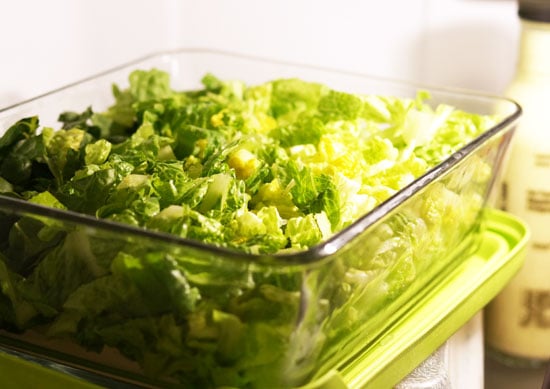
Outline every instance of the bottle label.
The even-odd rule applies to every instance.
[[[550,213],[550,192],[537,190],[527,190],[526,197],[527,202],[526,207],[529,211],[541,213]]]
[[[523,316],[520,317],[519,325],[523,328],[529,328],[550,329],[550,290],[540,289],[524,289],[522,298],[523,306]]]
[[[487,342],[490,346],[507,354],[527,359],[550,359],[550,234],[548,229],[550,225],[550,153],[537,152],[532,144],[521,138],[512,147],[501,191],[501,203],[504,209],[525,221],[530,228],[531,238],[527,245],[525,263],[519,272],[504,289],[488,306],[485,311],[485,334]]]

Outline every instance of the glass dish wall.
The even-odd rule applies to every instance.
[[[180,238],[0,196],[0,250],[5,264],[0,264],[1,301],[5,315],[14,315],[22,320],[32,311],[40,310],[42,320],[26,332],[4,326],[0,341],[4,346],[123,380],[154,386],[172,383],[192,387],[293,387],[302,385],[345,363],[371,344],[396,317],[421,300],[432,279],[450,271],[474,249],[483,223],[483,209],[521,110],[514,102],[498,98],[378,79],[367,76],[203,50],[183,50],[155,55],[7,109],[0,112],[0,128],[4,129],[22,117],[39,114],[42,126],[55,126],[58,113],[69,110],[82,111],[90,105],[99,111],[112,104],[111,83],[124,87],[130,70],[156,68],[170,72],[174,89],[196,89],[205,73],[210,72],[222,79],[239,79],[251,84],[284,77],[298,77],[350,92],[414,98],[419,89],[430,90],[432,104],[445,103],[470,112],[484,114],[501,113],[502,121],[328,241],[300,253],[266,256],[239,253]],[[53,310],[38,303],[17,308],[18,297],[12,281],[25,277],[24,264],[39,256],[42,261],[56,261],[56,273],[43,272],[39,277],[58,303]],[[443,196],[451,196],[443,217],[428,210]],[[94,290],[91,294],[73,292],[79,290]]]

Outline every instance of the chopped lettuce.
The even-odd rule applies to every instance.
[[[126,90],[113,85],[114,103],[104,111],[63,112],[59,117],[60,129],[40,128],[38,116],[20,119],[0,137],[0,193],[51,208],[84,213],[94,217],[230,249],[237,253],[265,255],[301,252],[325,241],[385,201],[495,123],[495,118],[467,113],[443,104],[432,108],[426,91],[412,99],[348,93],[296,78],[280,79],[253,86],[205,75],[202,90],[174,91],[167,73],[155,69],[133,71]],[[38,327],[53,337],[67,337],[97,352],[110,345],[140,365],[147,376],[179,382],[184,387],[273,387],[303,384],[313,373],[315,361],[328,360],[341,341],[363,325],[362,315],[374,316],[430,266],[418,254],[440,258],[437,248],[451,240],[459,243],[475,217],[483,199],[480,190],[492,174],[482,160],[471,159],[469,172],[432,186],[413,207],[380,224],[356,250],[344,252],[341,260],[306,270],[298,266],[261,268],[261,262],[225,261],[206,253],[129,236],[107,236],[101,231],[63,224],[51,218],[2,214],[0,229],[0,327],[17,331]],[[461,187],[479,185],[464,195]]]

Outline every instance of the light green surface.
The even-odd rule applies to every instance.
[[[67,388],[90,389],[96,389],[100,387],[70,375],[42,366],[37,363],[25,360],[16,356],[0,352],[0,387],[7,389],[24,389],[29,388],[52,389]]]
[[[309,389],[345,389],[369,387],[376,388],[391,388],[400,381],[413,369],[429,356],[455,332],[480,310],[501,290],[519,269],[523,263],[525,246],[529,233],[524,223],[509,214],[494,210],[487,210],[487,231],[483,234],[480,247],[475,254],[468,258],[439,284],[428,291],[422,303],[406,313],[382,336],[360,356],[337,371],[333,371],[312,383],[303,387]],[[0,384],[2,388],[58,388],[63,386],[73,388],[98,388],[96,386],[67,374],[40,365],[0,351]]]

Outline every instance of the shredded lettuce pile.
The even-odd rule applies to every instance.
[[[59,117],[61,128],[40,127],[38,117],[23,118],[8,128],[0,139],[0,194],[39,204],[255,254],[289,253],[310,248],[345,228],[497,122],[495,118],[465,112],[444,104],[431,107],[429,93],[419,92],[416,98],[352,94],[300,79],[279,79],[257,85],[221,80],[208,73],[202,80],[203,88],[191,91],[173,90],[167,73],[154,69],[132,71],[127,89],[113,85],[114,102],[106,111],[63,112]],[[139,364],[148,377],[168,377],[187,387],[272,387],[303,383],[312,373],[316,359],[329,355],[328,346],[339,349],[339,341],[365,322],[361,314],[373,316],[414,281],[425,261],[441,257],[440,244],[459,242],[476,218],[491,169],[480,162],[458,177],[459,182],[436,183],[408,213],[403,212],[376,229],[357,250],[351,248],[327,266],[302,271],[299,267],[273,268],[241,262],[225,262],[138,239],[110,236],[40,216],[3,214],[0,226],[0,327],[19,332],[38,327],[49,336],[69,338],[94,351],[110,345]],[[470,192],[461,193],[467,181]]]
[[[63,131],[39,127],[38,117],[26,118],[14,124],[0,140],[0,187],[3,193],[48,206],[80,212],[115,221],[254,253],[277,253],[311,247],[352,223],[455,151],[490,125],[493,119],[460,111],[443,104],[434,109],[424,102],[428,95],[420,92],[416,99],[351,94],[330,89],[326,86],[297,79],[282,79],[255,86],[248,86],[238,81],[222,81],[210,74],[203,78],[203,90],[180,92],[171,90],[168,73],[154,70],[132,72],[128,90],[112,89],[117,102],[105,112],[95,114],[90,107],[83,113],[66,112],[59,116]]]

